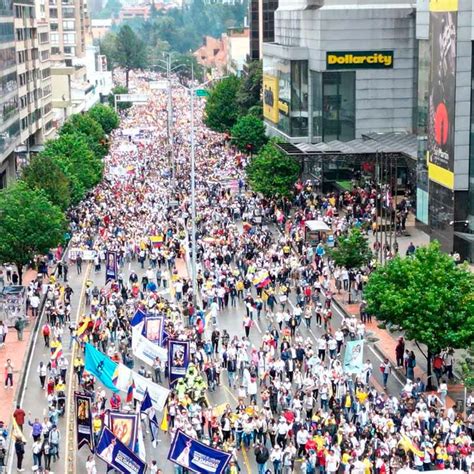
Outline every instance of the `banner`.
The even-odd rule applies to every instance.
[[[118,278],[118,268],[117,253],[113,251],[107,251],[106,256],[106,267],[105,271],[106,283],[110,281],[111,280],[115,280],[115,282]]]
[[[170,450],[167,458],[174,463],[198,473],[206,474],[211,473],[220,474],[224,473],[231,459],[232,455],[223,451],[212,448],[190,437],[180,430],[178,430],[171,445]]]
[[[135,357],[136,357],[147,364],[152,367],[155,360],[158,357],[162,362],[167,361],[168,357],[168,351],[164,348],[155,344],[142,335],[140,327],[132,327],[132,351]]]
[[[145,319],[145,336],[147,339],[155,344],[161,345],[162,343],[165,317],[162,315],[160,316],[150,316]]]
[[[126,446],[106,427],[104,427],[100,438],[96,448],[96,455],[104,461],[109,466],[125,474],[145,474],[147,467],[146,462],[143,461]]]
[[[279,94],[279,85],[278,78],[264,73],[263,78],[263,114],[265,118],[272,122],[276,124],[279,122],[279,112],[278,108]]]
[[[116,375],[117,364],[99,350],[95,349],[93,345],[86,343],[85,346],[85,370],[98,378],[105,387],[117,393],[119,390],[114,383],[114,379]]]
[[[76,413],[76,430],[77,448],[80,449],[83,445],[87,445],[92,452],[93,450],[92,416],[91,411],[92,397],[88,395],[76,392],[74,393]]]
[[[135,451],[135,448],[137,440],[139,418],[137,413],[128,413],[117,411],[107,411],[107,417],[108,421],[107,426],[116,437],[132,451]]]
[[[178,379],[185,376],[187,368],[189,364],[189,341],[172,340],[168,340],[168,359],[169,375],[169,379],[170,387]]]
[[[451,190],[454,188],[454,148],[456,89],[456,59],[457,37],[457,0],[430,0],[430,34],[431,56],[428,137],[428,174],[431,181]]]
[[[130,374],[132,374],[135,386],[133,395],[136,400],[142,401],[146,391],[148,391],[154,406],[157,411],[163,411],[165,405],[170,391],[162,386],[155,383],[151,380],[134,372],[123,364],[118,364],[118,367],[116,381],[116,387],[123,392],[127,392],[130,384]]]
[[[356,341],[348,341],[346,347],[344,357],[343,368],[344,372],[352,374],[357,374],[362,372],[363,366],[363,354],[364,340],[358,340]]]

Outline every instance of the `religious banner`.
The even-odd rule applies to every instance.
[[[96,448],[96,455],[100,458],[110,467],[115,469],[124,474],[145,474],[147,469],[146,462],[141,459],[114,435],[110,429],[106,427],[104,427],[100,438]]]
[[[168,359],[169,375],[169,379],[170,387],[174,383],[180,378],[184,377],[186,373],[187,368],[189,364],[189,341],[172,340],[168,340]]]
[[[162,315],[160,316],[148,316],[145,321],[145,336],[147,339],[155,344],[161,345],[162,343],[165,317]]]
[[[91,411],[92,397],[88,395],[76,392],[74,394],[75,401],[76,425],[76,430],[77,448],[81,449],[82,446],[87,445],[92,452],[93,450],[92,418]]]
[[[134,315],[130,321],[131,326],[136,326],[145,320],[146,316],[147,316],[145,312],[140,309],[137,309]]]
[[[117,253],[113,251],[107,251],[106,256],[106,268],[105,273],[106,279],[106,283],[112,280],[116,281],[118,278],[118,266]]]
[[[344,357],[343,368],[344,372],[352,374],[357,374],[362,372],[363,366],[363,352],[364,340],[358,340],[356,341],[348,341],[346,347]]]
[[[231,459],[232,454],[213,448],[190,437],[178,429],[171,445],[168,457],[170,461],[194,472],[205,474],[211,473],[218,474],[224,473]]]
[[[117,411],[108,411],[106,415],[107,426],[118,439],[127,446],[130,450],[135,451],[136,442],[137,442],[138,425],[139,421],[137,413],[129,413]]]
[[[161,362],[167,361],[168,356],[168,352],[165,348],[155,344],[142,335],[140,326],[138,326],[132,328],[132,351],[134,356],[146,363],[152,367],[157,357],[159,358]]]

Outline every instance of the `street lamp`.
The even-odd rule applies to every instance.
[[[196,304],[197,288],[197,261],[196,238],[196,207],[195,184],[195,142],[194,119],[194,96],[199,89],[201,89],[208,84],[216,80],[224,79],[226,76],[219,78],[214,78],[195,86],[188,87],[182,84],[178,84],[190,93],[190,107],[191,131],[190,135],[191,147],[191,172],[190,176],[191,186],[191,220],[192,224],[191,237],[191,265],[192,277],[193,299],[194,304]]]

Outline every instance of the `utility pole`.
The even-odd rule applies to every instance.
[[[189,88],[190,98],[191,144],[191,209],[192,231],[192,239],[191,243],[192,249],[192,258],[191,262],[192,270],[192,276],[193,298],[195,304],[198,290],[197,283],[197,270],[196,227],[196,207],[195,184],[195,146],[194,123],[194,96],[195,92],[194,87]]]
[[[176,173],[174,155],[173,123],[173,113],[172,96],[171,73],[171,60],[172,54],[168,52],[166,64],[167,71],[168,93],[168,100],[167,104],[168,116],[168,130],[169,152],[170,161],[172,176],[172,184],[175,185]]]

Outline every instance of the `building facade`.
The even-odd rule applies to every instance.
[[[262,43],[273,42],[275,39],[275,31],[274,27],[275,21],[274,17],[276,9],[278,8],[278,0],[249,0],[249,27],[250,31],[249,36],[249,56],[251,60],[261,60],[263,55]]]
[[[0,11],[0,104],[1,108],[0,129],[0,188],[5,187],[9,182],[15,178],[15,156],[14,151],[20,140],[20,126],[18,109],[19,105],[18,92],[18,84],[16,66],[15,34],[14,21],[14,9],[12,1],[2,1]]]
[[[414,89],[416,69],[415,9],[410,3],[393,1],[386,5],[354,0],[327,0],[317,3],[306,0],[297,4],[288,0],[281,0],[275,15],[275,42],[264,45],[264,112],[269,131],[295,143],[338,140],[347,141],[372,131],[389,132],[414,130],[413,115],[416,97]]]

